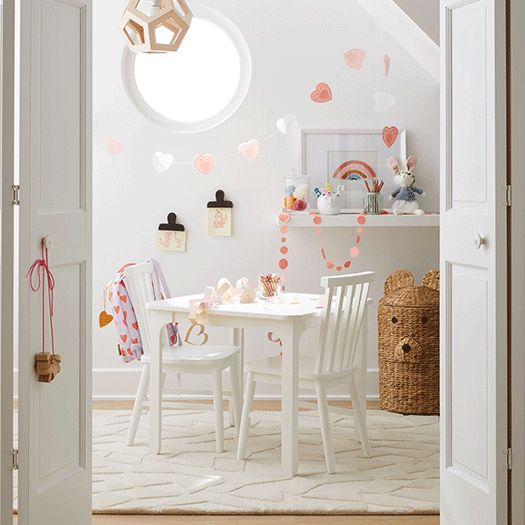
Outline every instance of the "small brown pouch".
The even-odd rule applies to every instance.
[[[61,370],[60,364],[62,360],[61,356],[57,354],[45,353],[39,353],[35,355],[35,370],[38,376],[38,381],[44,383],[51,383]]]

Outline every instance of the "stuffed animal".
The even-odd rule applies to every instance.
[[[416,194],[425,195],[424,191],[414,186],[415,182],[415,177],[412,172],[418,162],[416,156],[409,156],[406,162],[406,170],[401,170],[400,164],[396,158],[392,157],[388,159],[388,163],[395,175],[395,182],[399,187],[390,195],[390,200],[394,199],[393,210],[393,214],[408,214],[423,215],[425,212],[420,208],[416,198]]]

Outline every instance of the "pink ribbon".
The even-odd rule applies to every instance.
[[[29,269],[26,275],[31,289],[34,292],[42,291],[42,353],[45,353],[45,313],[46,279],[47,281],[47,293],[49,309],[49,319],[51,339],[52,354],[54,354],[54,329],[53,325],[54,295],[55,280],[53,275],[49,268],[48,257],[48,250],[45,246],[45,242],[42,238],[41,245],[42,258],[35,260]]]

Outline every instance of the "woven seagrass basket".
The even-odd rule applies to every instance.
[[[379,301],[378,316],[379,384],[381,409],[404,414],[439,415],[439,270],[432,270],[425,275],[421,287],[415,287],[413,275],[408,270],[397,270],[386,279],[384,290],[385,296]]]

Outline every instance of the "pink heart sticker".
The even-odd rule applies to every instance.
[[[125,148],[123,144],[116,140],[110,137],[105,137],[104,141],[109,153],[112,155],[118,155],[122,154]]]
[[[366,52],[362,49],[351,49],[344,54],[345,60],[350,68],[355,70],[359,70],[362,68],[364,60],[366,57]]]
[[[252,139],[247,142],[241,143],[238,148],[239,152],[248,160],[253,162],[257,157],[259,153],[260,147],[259,143],[256,139]]]
[[[198,171],[205,175],[209,174],[215,166],[215,157],[211,154],[199,154],[194,159],[194,165]]]
[[[311,94],[311,98],[313,102],[320,103],[325,103],[330,102],[333,98],[332,90],[328,84],[322,82],[317,85],[315,89]]]
[[[382,137],[383,141],[387,147],[387,148],[391,148],[396,141],[398,136],[399,132],[398,128],[394,126],[385,126],[383,129],[382,133]]]

